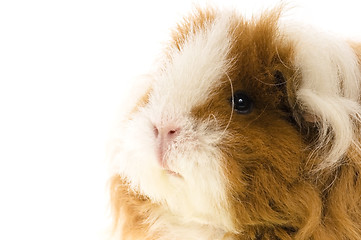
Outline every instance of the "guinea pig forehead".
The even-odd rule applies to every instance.
[[[183,111],[188,112],[194,107],[200,105],[210,98],[216,90],[224,81],[231,63],[229,56],[230,47],[229,24],[229,16],[220,16],[209,22],[208,21],[207,25],[188,35],[180,49],[174,48],[171,52],[170,57],[164,64],[163,70],[154,83],[150,101],[159,106],[164,105],[183,109]]]
[[[273,13],[265,16],[257,21],[251,22],[242,22],[234,26],[232,33],[233,42],[230,54],[234,60],[234,63],[228,74],[232,81],[233,87],[235,91],[240,90],[245,91],[267,101],[269,101],[273,93],[278,92],[272,97],[278,100],[278,93],[285,93],[287,80],[295,72],[291,65],[293,48],[290,43],[286,42],[280,34],[278,30],[277,14]]]

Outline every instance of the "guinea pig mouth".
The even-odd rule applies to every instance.
[[[163,169],[167,172],[166,173],[172,176],[174,176],[179,178],[183,178],[180,174],[173,171],[169,169]]]
[[[160,158],[158,159],[160,166],[165,172],[166,173],[173,176],[183,178],[180,174],[170,169],[169,165],[168,164],[168,160],[169,156],[170,155],[166,154],[164,155]]]
[[[182,178],[182,176],[178,173],[170,169],[170,166],[169,168],[167,160],[168,156],[163,156],[163,158],[159,160],[160,167],[166,172],[164,173],[166,173],[173,176]]]

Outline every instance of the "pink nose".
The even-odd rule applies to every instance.
[[[160,127],[154,126],[154,133],[156,140],[158,159],[159,162],[162,167],[167,168],[167,163],[165,157],[166,152],[169,150],[174,143],[175,138],[179,135],[180,129],[180,128],[172,126],[164,126]]]

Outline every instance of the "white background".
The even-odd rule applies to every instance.
[[[105,144],[119,103],[135,77],[147,72],[161,51],[162,43],[168,40],[169,29],[192,8],[192,1],[184,0],[175,1],[137,0],[129,1],[91,0],[34,1],[2,0],[0,4],[0,239],[8,240],[17,239],[66,239],[75,240],[103,239],[108,222],[107,197],[106,191],[107,167],[105,159]],[[348,37],[361,35],[361,20],[360,7],[357,0],[330,1],[300,0],[291,2],[292,8],[287,15]],[[248,16],[262,9],[272,6],[279,1],[231,1],[214,1],[216,6],[236,8]],[[207,1],[199,1],[200,5]]]

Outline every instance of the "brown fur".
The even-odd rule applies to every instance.
[[[176,49],[181,51],[182,47],[189,37],[190,34],[193,34],[205,28],[209,22],[213,22],[215,18],[215,11],[211,9],[209,9],[206,11],[200,10],[202,9],[197,9],[196,14],[195,14],[184,19],[183,23],[179,24],[176,28],[172,33],[172,41],[170,45],[170,49],[176,48]]]
[[[361,44],[359,43],[351,42],[350,44],[352,48],[353,48],[359,59],[359,60],[361,64]]]
[[[229,58],[233,60],[233,67],[227,74],[232,81],[234,90],[243,90],[254,100],[254,111],[248,115],[234,114],[229,126],[227,135],[220,147],[224,153],[224,170],[229,180],[228,191],[232,217],[239,234],[229,233],[234,239],[244,240],[271,239],[289,240],[293,239],[302,240],[361,240],[361,156],[352,147],[339,168],[316,173],[312,172],[315,163],[319,161],[317,157],[310,159],[312,140],[316,138],[317,126],[297,124],[302,113],[298,113],[294,103],[294,93],[299,77],[296,69],[292,67],[293,48],[291,43],[284,42],[277,34],[277,23],[280,11],[276,10],[251,21],[246,21],[235,15],[231,31],[233,43]],[[148,199],[133,192],[119,176],[114,176],[111,180],[111,199],[116,224],[121,217],[120,212],[125,215],[126,222],[123,228],[123,239],[157,239],[157,234],[145,237],[150,226],[147,220],[151,211],[158,207]],[[192,114],[198,121],[203,121],[212,113],[217,119],[221,128],[227,126],[231,109],[228,99],[231,98],[229,80],[225,77],[224,82],[213,98],[203,105],[193,109]],[[175,47],[180,51],[190,32],[204,27],[204,23],[213,21],[216,13],[212,11],[200,11],[177,28],[171,48]],[[361,45],[353,45],[354,49],[361,55]],[[141,106],[146,103],[142,101]]]
[[[111,203],[114,221],[113,232],[118,231],[118,227],[122,229],[122,240],[144,239],[151,240],[157,240],[157,234],[155,233],[150,234],[149,231],[150,225],[147,221],[150,215],[150,211],[155,209],[158,207],[156,205],[151,203],[147,198],[138,194],[129,188],[127,182],[122,179],[119,175],[115,175],[110,179],[111,199]],[[127,221],[122,222],[124,217]]]
[[[139,99],[138,100],[136,104],[129,114],[129,118],[130,117],[135,113],[141,108],[147,105],[148,104],[151,90],[150,88],[149,90],[147,90],[145,94]]]

